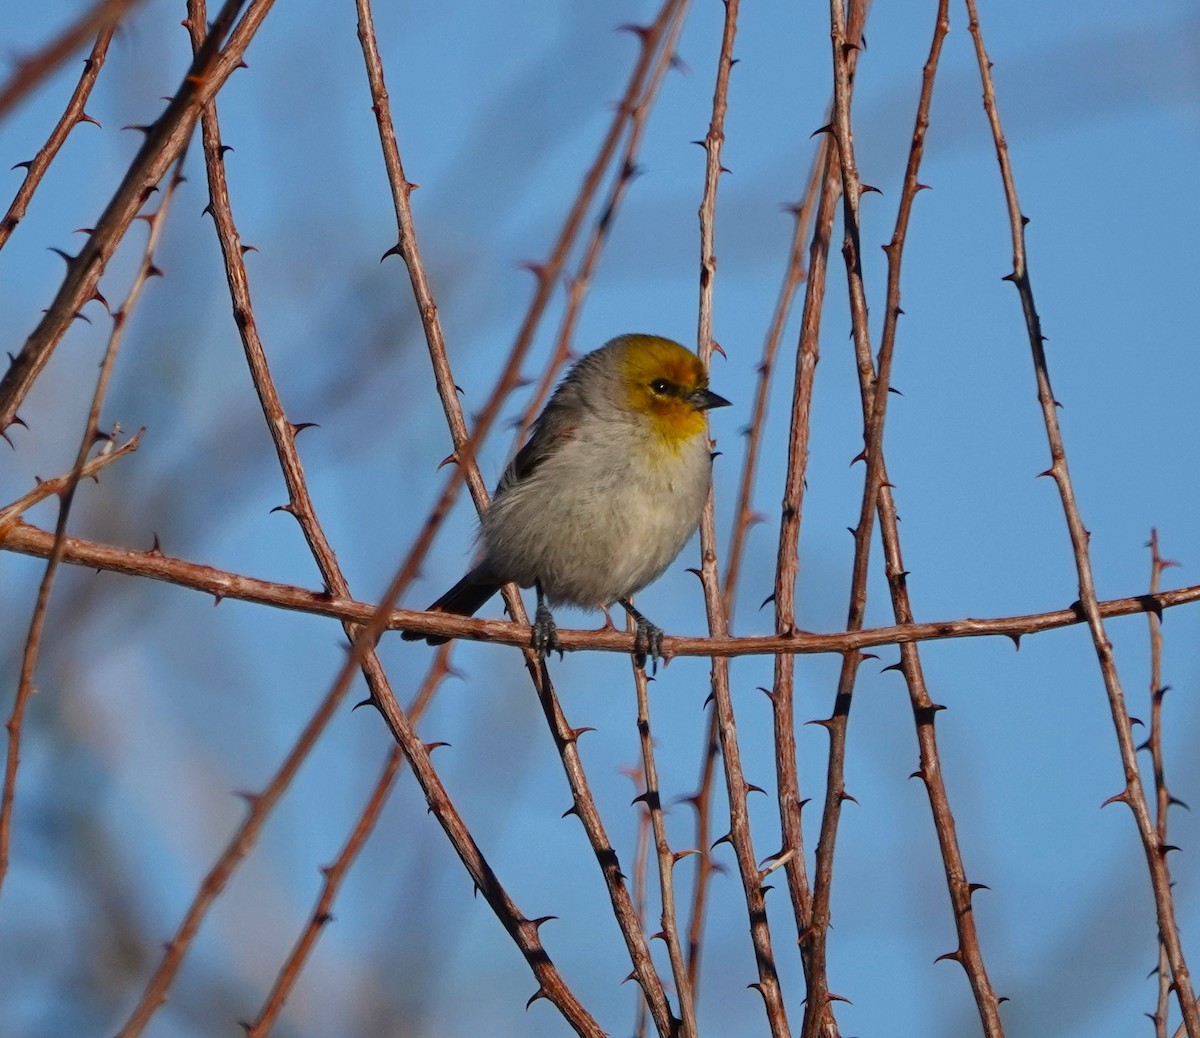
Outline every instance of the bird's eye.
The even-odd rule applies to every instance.
[[[664,395],[670,390],[670,383],[664,379],[657,379],[650,383],[650,387],[655,394]]]

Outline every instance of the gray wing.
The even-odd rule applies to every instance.
[[[531,436],[510,463],[502,475],[496,489],[497,495],[527,479],[546,459],[554,454],[574,435],[579,407],[581,406],[576,387],[569,381],[563,383],[556,391],[535,423]]]

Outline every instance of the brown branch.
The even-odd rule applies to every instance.
[[[846,26],[841,4],[830,0],[835,92],[833,131],[838,147],[843,183],[845,236],[843,244],[864,419],[864,453],[867,466],[860,520],[856,529],[855,586],[851,615],[865,607],[865,579],[872,519],[877,510],[891,600],[897,621],[909,624],[913,619],[900,546],[896,513],[883,455],[883,433],[899,296],[899,264],[923,146],[934,75],[946,29],[945,4],[940,7],[926,67],[896,232],[889,248],[889,310],[894,324],[880,354],[878,373],[871,351],[865,292],[862,277],[859,201],[865,191],[855,163],[850,109],[851,61],[859,36]],[[916,723],[921,765],[917,773],[927,788],[958,934],[958,947],[947,955],[963,964],[973,988],[985,1035],[1002,1035],[997,1000],[986,974],[971,907],[972,887],[967,881],[940,763],[933,721],[939,708],[929,697],[915,645],[901,646],[901,663]],[[843,785],[845,738],[855,673],[861,657],[846,656],[833,715],[827,723],[831,737],[830,767],[817,859],[811,939],[816,990],[810,987],[804,1034],[815,1037],[821,1025],[815,1014],[821,1002],[829,1000],[824,967],[833,851],[841,805],[846,796]]]
[[[89,57],[84,62],[84,70],[63,113],[45,143],[31,160],[17,164],[26,170],[24,179],[0,224],[0,249],[2,249],[27,211],[29,203],[46,172],[72,130],[81,123],[99,124],[85,113],[85,107],[105,59],[115,28],[111,24],[99,33]]]
[[[680,1008],[679,1038],[697,1038],[698,1034],[694,989],[681,944],[674,889],[674,868],[678,861],[691,852],[673,853],[668,841],[662,807],[661,792],[651,733],[648,681],[644,669],[633,664],[633,676],[636,689],[638,710],[637,725],[642,754],[642,768],[646,791],[638,798],[648,810],[653,836],[658,869],[661,910],[661,935],[667,947]],[[631,633],[634,628],[632,617],[627,617],[627,625]]]
[[[1006,636],[1018,644],[1021,638],[1084,623],[1086,618],[1077,604],[1063,609],[1014,616],[905,623],[850,632],[816,633],[795,631],[784,635],[729,637],[667,636],[663,643],[669,657],[839,654],[878,647],[949,639]],[[314,590],[258,579],[171,557],[157,549],[130,549],[69,537],[65,541],[63,562],[102,571],[158,580],[212,596],[322,616],[359,625],[369,622],[376,606]],[[388,614],[385,629],[443,634],[453,638],[524,647],[528,641],[528,626],[502,620],[456,617],[393,608]],[[1200,602],[1200,585],[1098,602],[1100,615],[1106,619],[1155,612]],[[633,654],[635,641],[626,631],[559,629],[563,651],[597,651]],[[9,529],[0,529],[0,549],[48,559],[54,534],[17,520]]]
[[[764,518],[751,507],[758,464],[766,422],[767,408],[779,348],[793,301],[800,285],[808,276],[803,261],[804,245],[810,229],[824,177],[827,143],[823,142],[812,162],[802,200],[791,208],[794,218],[793,236],[788,251],[783,280],[764,342],[762,356],[757,369],[757,381],[750,422],[746,428],[746,445],[723,584],[725,610],[732,624],[738,582],[749,529]]]
[[[405,758],[398,743],[392,749],[385,760],[383,768],[342,849],[332,864],[321,868],[324,881],[314,909],[281,968],[255,1021],[244,1026],[247,1038],[265,1038],[274,1024],[326,924],[332,919],[332,908],[342,882],[373,829],[394,786]],[[424,681],[407,710],[413,724],[417,723],[443,680],[450,672],[449,655],[452,645],[446,643],[437,651]]]
[[[755,986],[763,999],[767,1019],[773,1038],[791,1035],[776,966],[765,905],[765,894],[750,831],[747,798],[751,790],[742,768],[729,681],[728,661],[716,656],[712,660],[711,683],[724,766],[730,821],[728,839],[734,849],[746,904],[758,975]],[[716,269],[715,222],[718,181],[723,170],[721,156],[739,6],[738,0],[725,0],[725,14],[709,128],[704,140],[706,158],[704,188],[699,211],[700,239],[700,290],[697,340],[699,357],[709,365],[713,350],[713,298]],[[729,628],[717,567],[713,496],[711,488],[700,523],[701,555],[700,573],[710,634],[718,638],[727,636]]]
[[[798,543],[802,518],[811,431],[811,409],[818,361],[821,318],[825,297],[829,247],[842,182],[833,149],[827,142],[820,151],[821,188],[810,248],[809,266],[795,366],[787,461],[774,592],[776,634],[781,637],[795,637],[795,588],[799,570]],[[812,925],[812,892],[805,861],[801,814],[804,805],[799,784],[795,735],[795,686],[794,657],[778,653],[773,664],[772,715],[782,853],[791,852],[784,869],[800,942],[800,951],[808,989],[813,990],[813,961],[806,938]],[[838,1033],[831,1012],[825,1014],[829,1035]]]
[[[1170,963],[1173,983],[1189,1038],[1200,1038],[1200,1015],[1177,924],[1167,854],[1158,837],[1138,767],[1125,697],[1116,668],[1112,647],[1104,628],[1095,589],[1089,550],[1089,535],[1082,520],[1069,471],[1057,410],[1058,404],[1053,395],[1041,327],[1028,270],[1024,230],[1027,220],[1020,207],[1007,146],[997,107],[993,78],[974,0],[967,0],[970,30],[974,43],[983,89],[983,103],[994,141],[1009,216],[1014,266],[1007,278],[1016,286],[1024,315],[1051,461],[1048,473],[1057,484],[1078,577],[1080,602],[1087,621],[1106,692],[1124,774],[1124,788],[1112,800],[1126,803],[1133,815],[1149,871],[1160,935]]]
[[[109,35],[121,19],[138,0],[98,0],[60,34],[38,51],[17,61],[14,73],[0,89],[0,120],[4,119],[17,102],[51,74],[94,34]]]
[[[1149,630],[1150,658],[1150,683],[1149,688],[1151,709],[1148,739],[1137,749],[1149,751],[1154,775],[1156,833],[1160,846],[1168,847],[1168,812],[1173,803],[1179,803],[1171,795],[1165,779],[1165,768],[1162,741],[1162,703],[1168,688],[1162,684],[1162,643],[1161,622],[1158,614],[1151,612],[1147,614]],[[1156,1038],[1166,1038],[1171,984],[1170,967],[1165,945],[1160,935],[1158,944],[1157,983],[1157,996],[1155,1012],[1152,1016]],[[1157,530],[1152,528],[1148,544],[1151,554],[1151,571],[1149,593],[1154,596],[1160,589],[1163,570],[1179,564],[1162,558],[1160,554]]]
[[[642,50],[621,110],[617,113],[546,266],[538,270],[538,288],[498,382],[468,439],[433,300],[420,257],[410,203],[412,185],[407,181],[399,153],[369,2],[357,0],[360,39],[397,219],[398,244],[390,251],[404,258],[422,320],[439,391],[455,445],[455,465],[411,552],[413,558],[423,557],[442,518],[448,512],[461,481],[466,480],[478,510],[483,511],[489,499],[475,460],[475,450],[493,423],[506,396],[519,381],[519,368],[586,210],[620,138],[630,99],[637,97],[653,56],[652,39],[662,32],[677,0],[667,0],[654,26],[641,34]],[[601,867],[612,905],[657,1028],[664,1037],[673,1029],[672,1016],[614,852],[592,797],[575,744],[578,733],[568,724],[555,695],[546,666],[527,650],[524,657],[574,795],[574,812],[580,818]],[[564,987],[544,984],[543,988],[576,1027],[581,1010]],[[522,625],[526,618],[520,596],[513,586],[503,590],[510,615]],[[400,739],[400,710],[392,699],[379,705]]]
[[[677,41],[684,24],[690,0],[680,0],[663,8],[668,17],[668,27],[665,34],[652,28],[643,45],[652,48],[662,41],[648,83],[636,100],[629,104],[629,132],[612,187],[602,205],[576,273],[568,279],[566,307],[556,335],[554,349],[536,388],[516,425],[518,432],[512,447],[513,453],[540,412],[554,387],[557,375],[572,355],[574,330],[595,269],[628,189],[638,174],[637,160],[647,120],[666,73],[673,66]]]
[[[75,316],[90,301],[97,298],[97,285],[110,257],[167,169],[182,153],[189,140],[201,107],[213,98],[239,64],[248,45],[274,0],[253,0],[233,32],[228,31],[245,0],[227,0],[212,27],[204,49],[194,61],[162,115],[144,130],[146,138],[116,191],[77,255],[68,259],[66,275],[52,303],[0,381],[0,433],[13,423],[20,405]],[[219,47],[227,32],[230,38],[223,50]]]
[[[39,480],[33,489],[7,506],[0,508],[0,535],[11,525],[20,520],[28,509],[52,496],[62,496],[76,480],[76,471],[72,471],[50,480]],[[139,430],[123,444],[116,446],[115,435],[111,434],[105,445],[96,455],[88,459],[78,474],[78,479],[95,478],[98,472],[112,462],[136,450],[140,444],[144,428]]]
[[[19,767],[22,727],[25,710],[34,691],[33,682],[41,646],[48,607],[56,576],[65,554],[66,531],[76,491],[86,469],[88,456],[97,442],[111,442],[108,435],[99,433],[99,418],[128,319],[136,305],[149,278],[162,275],[153,262],[156,248],[161,237],[167,211],[181,180],[182,156],[157,210],[146,218],[149,232],[140,264],[121,307],[112,314],[112,326],[71,475],[59,491],[60,501],[55,533],[47,555],[47,563],[38,591],[25,642],[13,709],[7,722],[7,749],[3,787],[0,797],[0,887],[7,874],[16,783]]]

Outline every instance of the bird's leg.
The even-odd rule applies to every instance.
[[[656,673],[658,662],[662,655],[662,643],[664,632],[639,612],[627,598],[623,598],[618,601],[634,621],[636,626],[634,659],[637,666],[644,669],[647,656],[651,659],[653,666],[652,673]]]
[[[545,596],[540,582],[535,582],[537,602],[532,638],[532,646],[540,658],[545,659],[555,650],[559,651],[560,661],[563,657],[563,652],[558,644],[557,627],[550,610],[545,600]]]

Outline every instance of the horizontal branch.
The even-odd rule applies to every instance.
[[[667,636],[663,644],[665,657],[725,657],[782,653],[798,655],[836,653],[915,642],[1000,635],[1013,639],[1083,623],[1086,617],[1077,606],[1047,612],[985,619],[972,618],[897,625],[826,634],[799,632],[789,635],[714,638]],[[163,581],[211,595],[219,602],[226,598],[319,615],[359,625],[370,621],[375,605],[281,583],[262,580],[167,556],[157,549],[134,550],[68,537],[63,562]],[[484,642],[528,647],[529,627],[501,620],[487,620],[399,609],[393,611],[386,626],[391,630],[401,629]],[[1099,602],[1100,617],[1107,618],[1153,612],[1200,601],[1199,585]],[[630,653],[634,651],[633,635],[612,629],[559,631],[559,642],[564,651],[590,650]],[[0,549],[47,559],[55,539],[52,533],[19,521],[9,529],[0,531]]]

